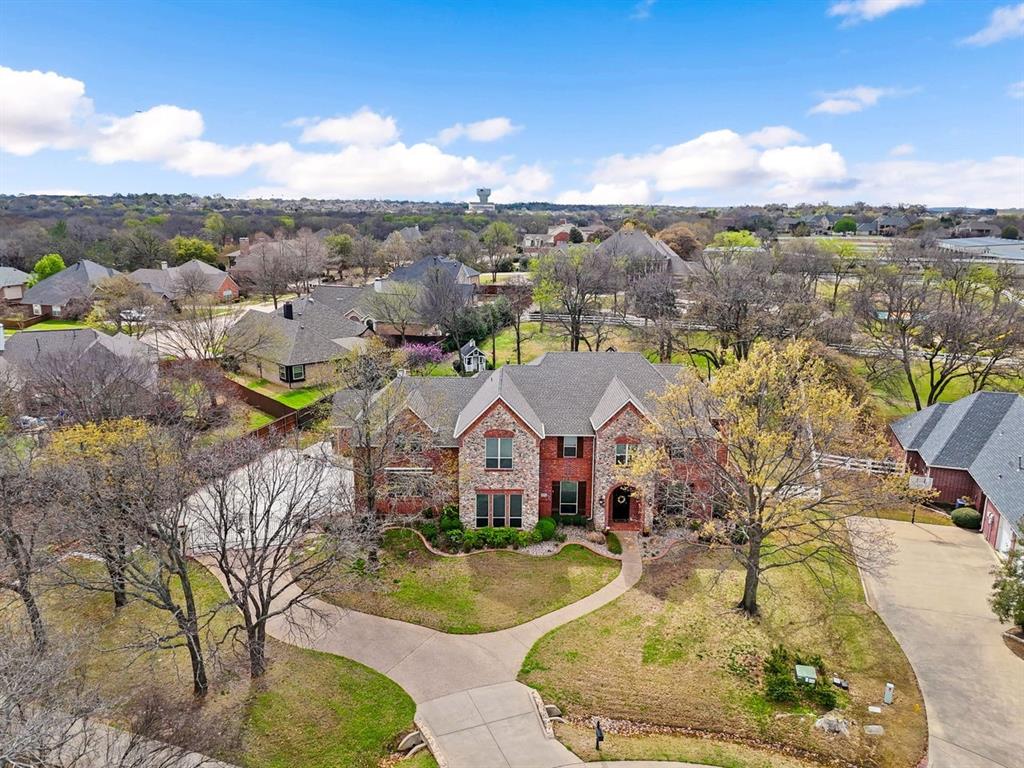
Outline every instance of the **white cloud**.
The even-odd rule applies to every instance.
[[[550,173],[540,165],[536,164],[521,167],[509,176],[501,186],[494,188],[490,199],[497,203],[504,203],[537,200],[553,185],[553,179]]]
[[[463,137],[476,142],[492,142],[521,130],[521,126],[514,125],[508,117],[496,117],[466,124],[460,122],[442,130],[436,138],[436,142],[442,145],[447,145]]]
[[[898,157],[911,155],[916,152],[916,148],[913,144],[907,143],[902,143],[891,148],[889,152],[889,156]]]
[[[905,92],[894,88],[881,88],[865,86],[858,86],[851,88],[825,93],[823,100],[810,109],[808,114],[832,114],[837,115],[858,112],[868,107],[875,106],[881,98],[895,96]]]
[[[757,146],[768,148],[789,145],[790,144],[806,142],[806,137],[797,131],[786,126],[766,126],[758,131],[752,132],[745,137],[748,142]]]
[[[599,160],[590,178],[594,185],[588,190],[569,189],[556,198],[556,202],[571,203],[629,202],[638,203],[673,200],[681,192],[699,190],[717,202],[725,196],[748,200],[759,195],[767,199],[796,198],[819,186],[839,183],[846,180],[846,165],[842,155],[828,143],[804,147],[805,137],[784,126],[771,126],[743,136],[729,129],[708,132],[690,140],[645,154],[613,156]]]
[[[1024,36],[1024,2],[1016,5],[998,7],[992,11],[987,25],[976,33],[959,41],[961,44],[977,46],[987,46],[1003,40]]]
[[[987,160],[959,160],[947,162],[935,162],[904,160],[890,160],[865,164],[853,170],[860,180],[847,197],[880,203],[914,202],[932,206],[955,206],[1017,208],[1024,206],[1024,156],[997,156]]]
[[[630,15],[630,19],[638,21],[642,21],[650,18],[653,7],[655,4],[656,0],[640,0],[634,5]]]
[[[1017,99],[1024,99],[1024,80],[1009,84],[1007,88],[1007,94],[1010,98]]]
[[[844,0],[833,4],[829,7],[828,15],[842,17],[844,27],[864,21],[871,21],[882,17],[896,10],[923,5],[925,0]]]
[[[391,143],[398,138],[399,132],[394,118],[382,116],[367,107],[363,107],[351,115],[322,119],[299,119],[291,124],[305,126],[299,140],[304,143],[329,143],[345,145],[359,145],[376,146]]]
[[[99,130],[99,134],[89,148],[89,156],[94,161],[103,164],[127,161],[146,162],[161,162],[173,155],[175,149],[190,140],[200,138],[204,129],[203,118],[199,112],[170,105],[160,105],[124,118],[111,118]]]
[[[93,110],[92,101],[85,96],[85,85],[82,81],[60,75],[54,72],[20,71],[0,66],[0,149],[16,155],[27,156],[46,148],[72,149],[80,141],[83,122],[89,119]]]

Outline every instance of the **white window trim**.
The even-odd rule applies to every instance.
[[[580,514],[579,507],[579,481],[563,480],[559,482],[559,498],[558,500],[559,514],[569,514],[576,515]],[[572,504],[574,511],[570,513],[562,512],[562,506],[568,504],[563,501],[563,487],[568,484],[572,484],[575,485],[575,499]]]
[[[511,471],[514,467],[514,442],[512,437],[485,437],[485,470],[494,471]],[[501,452],[501,441],[508,440],[510,448],[508,457],[502,457]],[[497,453],[492,457],[488,451],[488,447],[491,440],[496,441]],[[492,467],[488,466],[488,462],[493,458],[497,461],[497,467]],[[508,458],[509,465],[506,467],[501,466],[502,460]]]
[[[562,440],[563,442],[562,458],[579,458],[580,448],[580,438],[577,436],[563,436]],[[566,440],[572,440],[573,444],[572,448],[573,452],[571,456],[566,454],[566,449],[567,447]]]

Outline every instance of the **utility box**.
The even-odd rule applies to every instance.
[[[894,698],[894,684],[887,681],[884,692],[883,701],[886,705],[892,705]]]
[[[795,667],[795,674],[798,681],[814,686],[817,679],[817,672],[814,666],[796,664]]]

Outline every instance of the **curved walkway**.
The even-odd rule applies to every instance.
[[[515,680],[527,653],[543,635],[618,598],[639,581],[643,569],[640,547],[635,533],[619,533],[623,547],[622,568],[615,579],[596,592],[576,602],[521,625],[494,632],[471,635],[453,635],[417,625],[353,611],[316,599],[268,622],[268,634],[284,642],[351,658],[390,677],[405,689],[417,704],[416,721],[442,768],[558,768],[583,765],[577,757],[545,731],[536,692]],[[660,762],[659,768],[687,764]],[[641,766],[645,763],[620,763],[624,766]]]

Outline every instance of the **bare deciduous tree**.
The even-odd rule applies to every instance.
[[[268,622],[312,601],[335,565],[331,537],[322,537],[315,545],[305,546],[303,540],[316,524],[325,524],[341,497],[342,472],[316,448],[304,452],[251,439],[242,439],[218,450],[207,466],[206,486],[189,498],[185,506],[189,540],[192,549],[206,554],[216,568],[242,621],[232,628],[244,634],[251,677],[260,678],[267,669],[266,646]]]

